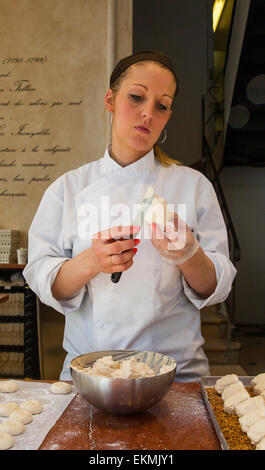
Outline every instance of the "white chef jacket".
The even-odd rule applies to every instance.
[[[198,171],[185,166],[173,165],[166,168],[157,161],[152,150],[139,160],[125,167],[121,166],[111,158],[107,148],[104,156],[98,160],[66,173],[50,185],[44,194],[29,231],[29,254],[28,263],[23,272],[26,281],[42,302],[65,315],[65,326],[63,346],[67,353],[60,380],[71,379],[68,364],[74,357],[95,350],[133,349],[154,351],[174,357],[177,363],[176,377],[178,381],[193,381],[210,374],[207,360],[202,347],[204,340],[201,333],[200,308],[222,302],[228,296],[236,271],[229,258],[226,228],[214,190],[208,179]],[[110,274],[100,273],[71,297],[65,300],[55,300],[50,288],[62,264],[91,245],[91,234],[99,232],[98,225],[92,223],[84,208],[95,206],[101,215],[100,230],[116,225],[128,225],[128,220],[106,219],[102,200],[109,201],[110,207],[122,201],[130,207],[140,203],[149,185],[153,186],[156,194],[166,199],[169,204],[173,204],[176,212],[179,204],[186,204],[186,221],[206,254],[213,262],[216,270],[217,286],[214,292],[207,298],[202,299],[186,282],[179,268],[162,256],[147,237],[144,225],[136,238],[141,238],[132,266],[123,273],[119,282],[113,284]],[[89,220],[85,232],[79,229]]]

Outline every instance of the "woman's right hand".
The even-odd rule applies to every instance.
[[[139,227],[127,226],[121,227],[116,227],[94,234],[91,247],[79,253],[75,257],[65,261],[59,270],[51,288],[54,299],[61,300],[69,298],[77,292],[94,277],[101,272],[113,274],[112,273],[125,271],[131,267],[133,263],[133,258],[137,250],[135,247],[141,240],[130,238],[139,231]]]
[[[92,238],[92,245],[91,249],[93,254],[92,256],[95,270],[97,274],[101,272],[108,273],[122,272],[125,271],[131,267],[133,263],[133,258],[137,250],[136,246],[140,240],[132,238],[133,235],[139,231],[139,227],[129,226],[115,226],[117,227],[112,227],[104,231],[94,234]]]

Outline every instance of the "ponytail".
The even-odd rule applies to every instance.
[[[173,164],[182,165],[182,163],[169,157],[168,156],[160,147],[158,144],[155,144],[154,147],[154,154],[155,156],[162,166],[167,167],[171,166]]]

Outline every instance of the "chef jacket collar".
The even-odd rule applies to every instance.
[[[109,148],[106,148],[103,159],[104,170],[105,168],[108,171],[112,172],[116,170],[121,170],[126,168],[128,169],[129,168],[135,172],[143,173],[147,171],[151,171],[155,165],[155,161],[154,152],[153,148],[145,155],[137,161],[130,164],[125,167],[123,167],[116,162],[113,158],[112,159],[109,152]]]

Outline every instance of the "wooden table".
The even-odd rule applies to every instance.
[[[209,415],[201,394],[201,388],[199,383],[174,383],[161,401],[148,410],[138,415],[124,416],[113,416],[95,408],[87,402],[84,398],[77,394],[47,435],[39,449],[44,450],[150,450],[220,450],[221,446],[215,432]]]

